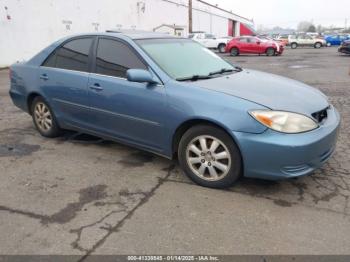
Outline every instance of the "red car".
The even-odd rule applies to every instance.
[[[234,38],[228,43],[226,48],[226,52],[231,54],[231,56],[236,56],[240,54],[265,54],[268,56],[281,55],[284,50],[284,44],[271,40],[264,38],[260,38],[253,36],[243,36]]]

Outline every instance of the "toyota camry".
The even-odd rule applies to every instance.
[[[59,136],[63,130],[74,130],[122,143],[172,159],[177,157],[183,172],[200,185],[215,188],[229,187],[242,176],[275,180],[304,176],[321,167],[331,156],[335,149],[340,116],[323,93],[303,83],[276,75],[240,68],[224,60],[203,46],[189,39],[171,37],[164,34],[132,32],[105,32],[107,33],[77,35],[59,40],[43,50],[28,61],[12,65],[10,69],[11,88],[10,94],[14,104],[31,115],[35,126],[42,136],[52,138]]]

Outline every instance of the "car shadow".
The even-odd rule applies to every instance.
[[[342,196],[340,192],[343,185],[338,185],[333,179],[333,175],[328,177],[330,163],[325,167],[307,176],[275,181],[253,178],[242,177],[231,187],[220,191],[244,194],[253,197],[271,200],[277,205],[284,207],[288,207],[305,202],[309,205],[315,206],[321,203],[328,202],[333,199],[337,199]],[[115,163],[121,165],[125,168],[136,168],[141,167],[151,162],[159,171],[163,171],[165,166],[174,166],[173,170],[166,181],[187,184],[195,187],[199,187],[194,183],[182,172],[180,167],[176,158],[173,160],[169,160],[151,153],[140,150],[115,142],[102,139],[98,137],[71,131],[67,131],[60,137],[56,139],[56,143],[63,143],[67,142],[86,145],[95,145],[103,147],[109,147],[115,150],[125,150],[127,154]]]

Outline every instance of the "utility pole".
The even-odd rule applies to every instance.
[[[345,18],[345,31],[347,28],[347,24],[348,20],[349,19]]]
[[[188,7],[189,25],[189,33],[192,33],[193,31],[193,23],[192,8],[192,0],[189,0]]]

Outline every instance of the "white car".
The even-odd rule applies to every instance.
[[[227,43],[232,39],[228,38],[230,37],[220,38],[215,37],[215,35],[202,32],[196,32],[198,33],[193,33],[189,35],[189,39],[190,38],[200,43],[206,47],[210,49],[215,49],[219,50],[220,53],[225,53],[226,51],[226,47]]]
[[[296,49],[299,46],[312,46],[315,48],[320,48],[327,45],[326,41],[324,39],[310,36],[305,34],[303,35],[290,35],[288,39],[290,45],[292,49]]]

